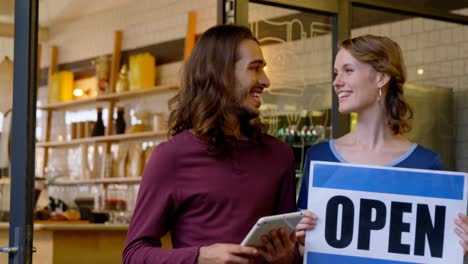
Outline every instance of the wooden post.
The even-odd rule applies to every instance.
[[[51,49],[50,61],[48,75],[48,88],[50,93],[51,89],[52,81],[51,83],[52,76],[57,70],[58,46],[52,46]],[[50,141],[51,128],[52,116],[52,110],[48,109],[47,111],[47,115],[46,128],[44,141],[46,142]],[[48,147],[44,147],[44,155],[42,171],[42,175],[44,178],[46,167],[47,169],[49,154],[49,149]]]
[[[120,31],[115,31],[114,38],[114,47],[112,57],[111,68],[109,88],[111,93],[115,92],[115,88],[119,73],[121,61],[122,34],[122,31],[118,30]],[[107,124],[106,135],[113,135],[113,114],[115,106],[115,101],[110,101],[108,109],[108,117]],[[111,142],[106,142],[106,153],[111,153]]]
[[[115,92],[115,88],[119,73],[121,61],[121,57],[122,37],[122,31],[115,31],[114,38],[114,46],[111,65],[110,79],[109,88],[109,92],[111,93]]]
[[[113,100],[109,102],[108,114],[107,127],[106,131],[106,135],[112,135],[113,133],[113,114],[115,106],[115,101]],[[106,142],[106,153],[110,153],[111,152],[111,148],[112,142]]]
[[[52,120],[52,110],[48,109],[47,112],[46,126],[45,135],[44,141],[46,142],[50,141],[51,122]],[[44,155],[42,171],[42,177],[45,177],[45,174],[48,163],[49,153],[49,147],[45,146],[47,147],[44,147]]]
[[[50,50],[50,63],[48,73],[48,87],[50,92],[51,86],[51,82],[52,76],[57,70],[58,52],[58,47],[56,46],[52,46]]]
[[[114,93],[116,84],[119,74],[121,59],[122,35],[122,31],[118,30],[120,31],[115,31],[114,36],[114,45],[112,57],[110,77],[109,88],[109,93]],[[115,106],[115,101],[109,101],[107,125],[106,135],[113,135],[113,114]],[[112,142],[106,142],[105,153],[110,155],[111,151]]]
[[[196,21],[197,15],[195,11],[190,11],[188,14],[187,30],[186,34],[185,45],[184,56],[184,60],[187,60],[190,55],[193,48],[195,44],[196,34]]]

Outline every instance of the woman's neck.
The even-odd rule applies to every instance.
[[[380,111],[374,108],[374,111],[370,111],[359,113],[355,131],[354,131],[349,134],[350,138],[355,144],[359,144],[363,147],[371,149],[377,149],[382,147],[388,143],[392,141],[397,139],[401,139],[401,136],[394,133],[392,129],[388,126],[386,117],[384,111]]]

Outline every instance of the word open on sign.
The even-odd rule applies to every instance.
[[[459,212],[466,212],[467,204],[467,175],[463,173],[443,172],[376,167],[320,162],[312,162],[309,185],[308,209],[318,215],[319,221],[315,230],[308,232],[306,239],[306,263],[386,263],[463,263],[462,250],[458,243],[458,238],[454,232],[453,220]]]

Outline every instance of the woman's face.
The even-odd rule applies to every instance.
[[[364,110],[378,106],[377,98],[378,96],[378,90],[382,75],[378,72],[370,65],[357,60],[347,50],[342,48],[338,53],[335,60],[334,69],[336,76],[335,80],[333,82],[334,89],[339,99],[339,111],[342,113],[361,112]]]

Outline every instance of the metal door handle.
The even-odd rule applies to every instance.
[[[13,254],[17,253],[18,249],[19,248],[13,247],[0,247],[0,252],[3,253],[13,253]]]
[[[0,247],[0,253],[11,253],[16,254],[18,250],[18,248],[14,247]],[[36,247],[32,247],[32,251],[34,254],[37,250]]]

